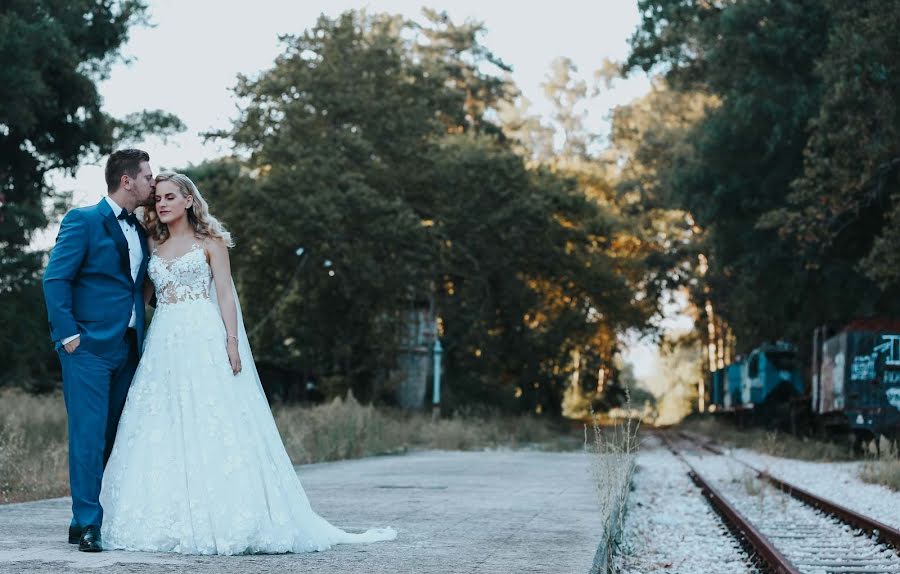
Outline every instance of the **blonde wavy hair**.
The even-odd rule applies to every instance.
[[[184,174],[172,172],[163,172],[156,176],[155,180],[157,184],[164,181],[170,182],[176,185],[183,196],[193,198],[193,204],[186,211],[188,221],[197,237],[201,239],[212,238],[222,240],[229,248],[234,245],[231,235],[219,221],[209,213],[208,204],[190,178]],[[144,224],[150,236],[160,244],[169,238],[168,226],[160,221],[154,204],[144,210]]]

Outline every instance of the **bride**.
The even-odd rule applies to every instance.
[[[397,536],[393,528],[371,529],[363,533],[348,533],[330,524],[312,509],[281,440],[256,372],[230,270],[228,249],[232,244],[230,235],[214,217],[193,182],[184,174],[164,173],[156,177],[155,206],[146,209],[144,218],[152,249],[148,270],[157,299],[157,306],[119,425],[117,437],[104,473],[100,500],[104,513],[105,548],[202,554],[276,553],[322,551],[335,544],[391,540]]]

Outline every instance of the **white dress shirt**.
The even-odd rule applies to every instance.
[[[122,230],[128,245],[130,268],[132,279],[135,281],[141,265],[143,256],[143,252],[140,243],[140,238],[136,228],[123,219],[117,219],[119,225]],[[113,211],[113,215],[117,217],[124,209],[108,196],[105,196],[105,200]],[[135,327],[136,323],[136,308],[132,306],[128,327]],[[64,345],[80,336],[80,333],[66,338],[60,342]]]

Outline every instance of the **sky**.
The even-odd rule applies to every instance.
[[[339,0],[324,3],[301,0],[255,0],[251,2],[226,2],[207,0],[149,0],[150,27],[135,27],[121,53],[129,62],[114,65],[109,78],[99,85],[106,112],[117,117],[145,109],[161,109],[179,116],[188,130],[163,142],[154,137],[135,145],[149,151],[154,170],[182,167],[229,153],[226,143],[205,143],[200,133],[229,126],[237,111],[237,102],[231,90],[239,74],[252,76],[269,68],[282,50],[278,35],[298,34],[313,26],[321,13],[333,18],[349,8],[398,14],[421,20],[422,6],[445,10],[456,23],[469,19],[484,22],[487,31],[480,41],[514,69],[511,76],[531,105],[530,112],[546,116],[552,111],[541,86],[554,59],[568,56],[578,68],[579,75],[590,83],[593,73],[605,59],[623,60],[629,51],[627,41],[639,22],[636,0],[557,0],[530,4],[484,0],[443,0],[440,4],[406,0],[374,0],[363,4]],[[617,82],[588,104],[587,128],[605,135],[611,110],[645,93],[649,88],[649,78],[641,75]],[[73,205],[80,206],[96,203],[105,193],[102,164],[82,166],[74,177],[55,177],[54,184],[73,192]],[[628,356],[639,377],[653,372],[653,348],[630,339]],[[36,246],[47,247],[53,243],[57,229],[53,225],[35,239]]]
[[[109,78],[98,86],[107,112],[117,117],[145,109],[161,109],[179,116],[189,129],[164,143],[154,137],[137,144],[150,152],[154,169],[179,167],[228,153],[227,143],[205,144],[199,134],[218,128],[228,128],[238,109],[232,90],[238,74],[254,75],[270,67],[282,50],[278,35],[298,34],[313,26],[321,13],[333,18],[346,10],[364,8],[371,12],[397,13],[420,20],[423,5],[445,10],[455,22],[471,19],[485,23],[487,30],[481,41],[513,68],[512,78],[532,104],[531,113],[546,115],[551,111],[541,86],[555,58],[565,56],[573,60],[583,78],[589,81],[604,59],[623,60],[628,52],[627,40],[637,25],[638,13],[634,0],[559,0],[515,8],[515,3],[484,0],[444,0],[439,4],[405,0],[384,0],[359,3],[337,0],[329,2],[258,0],[251,2],[224,2],[205,0],[149,0],[150,27],[135,27],[121,53],[131,62],[114,66]],[[589,104],[587,127],[604,134],[611,109],[645,93],[650,83],[643,75],[620,81]],[[105,191],[101,165],[85,165],[74,178],[58,179],[58,184],[74,191],[73,200],[76,206],[97,202]]]

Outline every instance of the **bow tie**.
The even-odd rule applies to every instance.
[[[117,217],[119,220],[123,220],[131,226],[136,228],[138,223],[137,218],[133,213],[129,214],[123,209]]]

